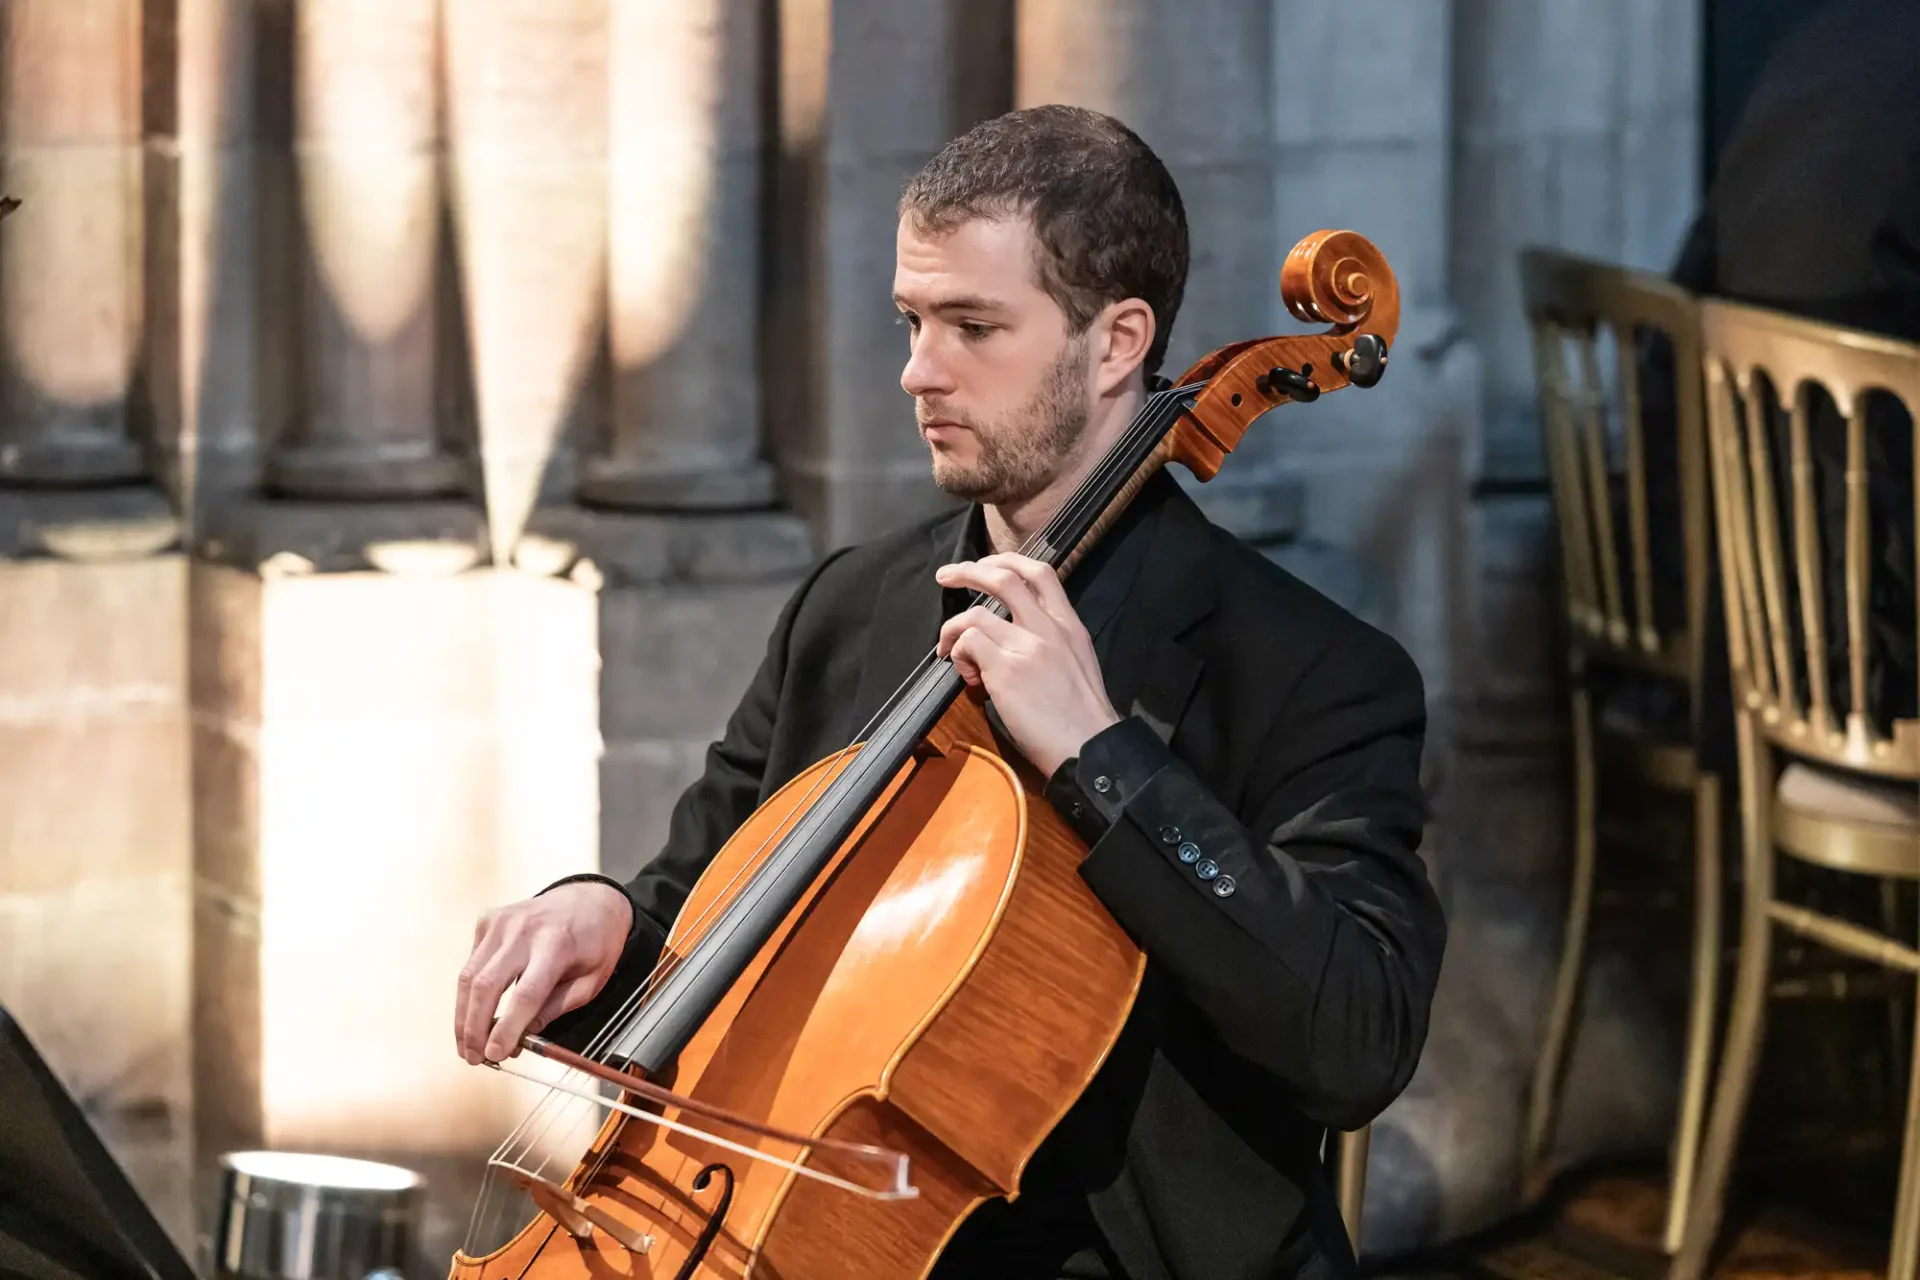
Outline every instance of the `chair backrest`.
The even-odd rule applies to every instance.
[[[1876,562],[1885,552],[1873,544],[1870,486],[1905,490],[1907,510],[1901,516],[1908,556],[1914,547],[1912,460],[1903,460],[1901,474],[1875,473],[1869,450],[1869,395],[1880,391],[1903,401],[1907,420],[1896,427],[1910,451],[1920,410],[1920,347],[1752,306],[1708,300],[1700,310],[1730,666],[1736,707],[1752,712],[1767,739],[1794,753],[1827,763],[1897,778],[1920,778],[1920,720],[1894,718],[1883,728],[1870,713],[1868,663]],[[1836,549],[1822,537],[1821,491],[1843,490],[1840,589],[1828,580]],[[1848,696],[1844,716],[1836,706],[1835,685]],[[1920,578],[1920,563],[1905,566]]]
[[[1654,275],[1533,246],[1520,253],[1523,301],[1533,339],[1536,386],[1563,560],[1563,591],[1571,642],[1587,654],[1673,677],[1697,689],[1711,543],[1697,301],[1692,294]],[[1678,500],[1678,545],[1656,549],[1652,511],[1649,499],[1649,425],[1657,457],[1670,457]],[[1678,555],[1685,599],[1677,617],[1657,618],[1654,572],[1661,555]],[[1671,383],[1643,396],[1642,369],[1643,344],[1654,333],[1671,345]],[[1602,340],[1612,347],[1612,369],[1603,374]],[[1617,510],[1616,485],[1623,489],[1624,511]]]

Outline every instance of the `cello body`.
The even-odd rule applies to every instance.
[[[890,789],[678,1059],[671,1085],[678,1093],[797,1132],[883,1146],[908,1155],[919,1196],[906,1200],[869,1200],[615,1112],[582,1165],[601,1169],[582,1196],[610,1216],[645,1225],[655,1239],[645,1254],[632,1253],[601,1233],[579,1241],[543,1217],[486,1258],[455,1257],[451,1280],[631,1276],[674,1280],[711,1217],[715,1189],[693,1190],[703,1168],[724,1160],[737,1178],[721,1226],[691,1274],[704,1280],[904,1280],[925,1275],[963,1219],[987,1197],[1016,1195],[1025,1162],[1099,1069],[1132,1008],[1145,958],[1093,896],[1076,870],[1086,847],[1044,799],[1032,768],[1001,757],[978,701],[956,699]],[[856,746],[817,764],[779,789],[728,842],[698,882],[679,920],[701,920],[722,896],[752,883],[743,872],[798,818],[802,799],[854,761]],[[793,1159],[792,1146],[702,1117],[705,1130]],[[678,925],[667,950],[686,946]]]

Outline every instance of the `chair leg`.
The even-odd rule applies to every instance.
[[[1889,1086],[1909,1077],[1916,1056],[1912,1053],[1913,1041],[1906,1028],[1911,1012],[1908,997],[1898,992],[1887,999],[1889,1038],[1889,1067],[1887,1075]],[[1899,937],[1903,929],[1897,883],[1890,879],[1882,879],[1879,883],[1882,926],[1888,937]]]
[[[1699,776],[1695,793],[1695,911],[1690,1005],[1679,1116],[1670,1182],[1664,1250],[1670,1256],[1680,1249],[1692,1193],[1706,1105],[1715,1028],[1721,946],[1722,886],[1721,792],[1719,777],[1711,773]]]
[[[1772,779],[1765,746],[1744,714],[1740,718],[1740,750],[1744,876],[1742,928],[1731,1011],[1695,1186],[1686,1210],[1681,1243],[1669,1268],[1668,1280],[1702,1280],[1722,1225],[1727,1191],[1744,1117],[1759,1063],[1765,1027],[1771,964],[1772,924],[1767,911],[1773,896],[1773,851],[1768,819]]]
[[[1575,774],[1575,843],[1571,890],[1558,969],[1544,1037],[1534,1071],[1529,1104],[1527,1143],[1522,1164],[1529,1199],[1541,1192],[1546,1174],[1546,1162],[1552,1144],[1563,1068],[1583,980],[1595,877],[1597,830],[1597,784],[1590,697],[1585,688],[1576,688],[1571,702]]]
[[[1336,1189],[1340,1210],[1355,1257],[1359,1258],[1361,1247],[1362,1212],[1364,1207],[1371,1125],[1340,1134]]]
[[[1903,1128],[1902,1157],[1897,1190],[1893,1231],[1889,1255],[1888,1280],[1916,1280],[1916,1271],[1920,1269],[1920,1039],[1909,1056],[1910,1063],[1907,1105]]]

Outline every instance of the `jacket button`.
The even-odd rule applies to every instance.
[[[1181,834],[1178,828],[1172,825],[1162,826],[1159,832],[1160,839],[1165,843],[1171,845],[1178,844],[1181,838]]]
[[[1223,875],[1213,881],[1212,888],[1215,895],[1222,898],[1230,897],[1237,887],[1233,878],[1229,875]]]
[[[1220,873],[1220,867],[1212,859],[1202,859],[1195,868],[1196,874],[1204,881],[1214,880]]]
[[[1105,794],[1111,791],[1113,785],[1110,778],[1104,775],[1095,778],[1093,785],[1095,790],[1101,794]]]
[[[1180,861],[1184,864],[1192,865],[1200,859],[1201,851],[1196,844],[1189,842],[1180,844],[1177,854]]]

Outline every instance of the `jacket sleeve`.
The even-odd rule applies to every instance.
[[[1229,1048],[1286,1083],[1303,1115],[1334,1128],[1353,1129],[1369,1122],[1406,1087],[1421,1054],[1447,933],[1441,909],[1418,853],[1426,813],[1419,772],[1425,725],[1424,694],[1417,669],[1398,644],[1380,636],[1375,644],[1344,644],[1322,656],[1290,692],[1267,736],[1238,813],[1213,794],[1142,721],[1129,718],[1096,736],[1049,781],[1049,797],[1091,841],[1081,874],[1152,960],[1168,972]]]
[[[812,586],[845,547],[820,560],[782,608],[762,660],[731,715],[720,738],[709,745],[702,774],[677,799],[663,847],[656,857],[625,883],[593,873],[570,876],[547,887],[584,880],[604,882],[625,892],[633,907],[632,925],[621,957],[605,987],[586,1004],[554,1020],[545,1033],[559,1043],[575,1049],[590,1031],[603,1027],[651,971],[692,888],[718,851],[759,805],[786,673],[795,620]]]

